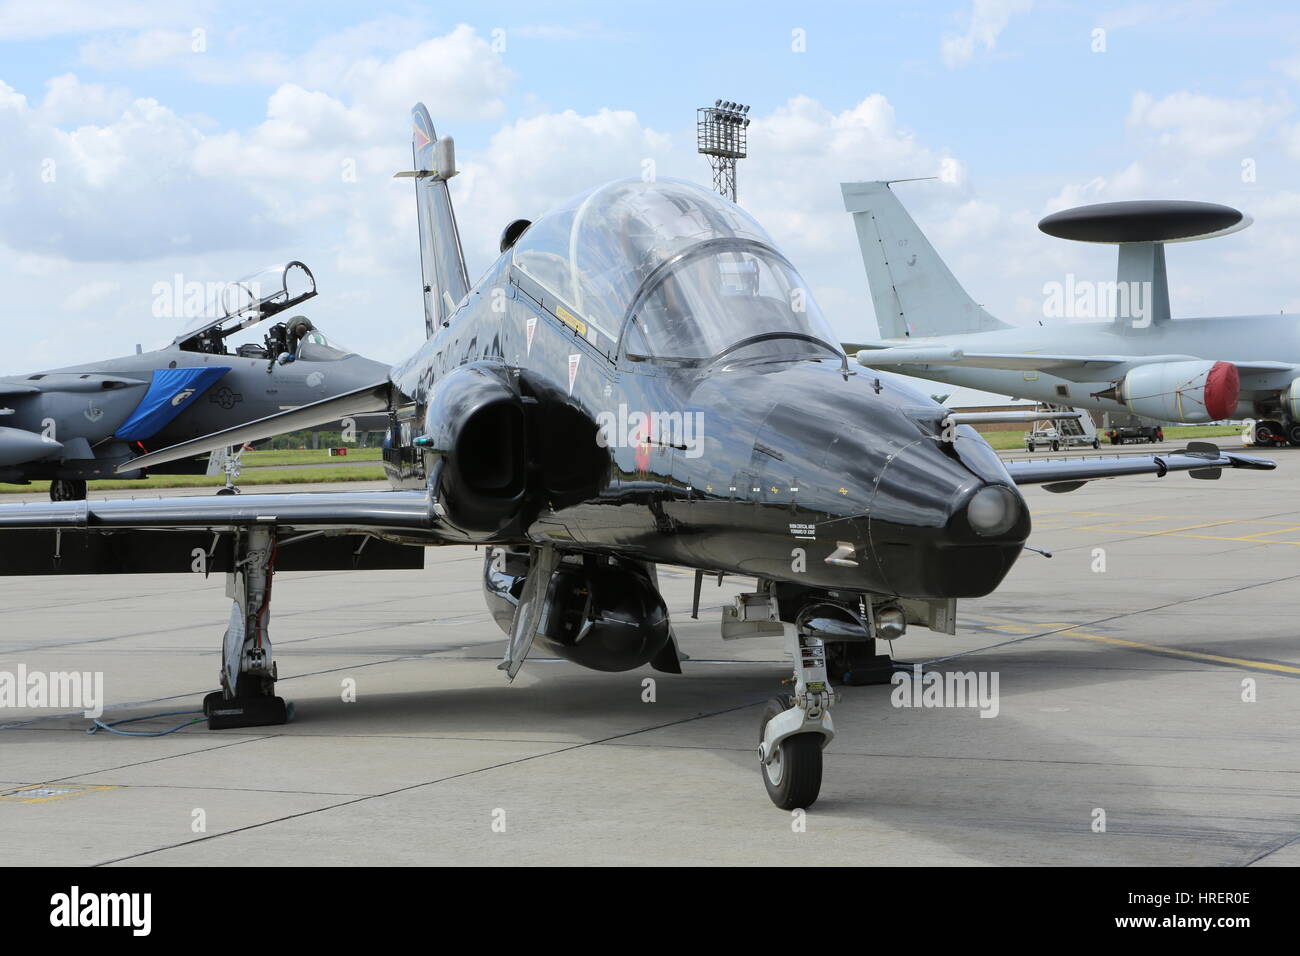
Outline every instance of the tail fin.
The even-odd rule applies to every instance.
[[[456,174],[454,159],[454,145],[451,137],[437,138],[425,104],[418,103],[412,108],[414,169],[396,176],[415,178],[424,298],[426,332],[430,337],[442,325],[469,291],[468,277],[455,218],[446,181]]]
[[[890,181],[841,184],[845,207],[853,216],[881,336],[885,338],[920,337],[986,331],[1010,327],[984,310],[963,289],[889,188]]]

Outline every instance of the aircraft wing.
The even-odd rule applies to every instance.
[[[212,451],[245,444],[296,430],[318,426],[349,416],[386,411],[392,407],[394,390],[390,382],[385,381],[229,428],[152,452],[124,463],[116,470],[123,472],[196,456]]]
[[[1016,485],[1043,484],[1048,491],[1062,492],[1074,490],[1091,480],[1149,474],[1161,477],[1172,471],[1190,471],[1193,478],[1218,479],[1223,468],[1241,468],[1272,471],[1277,465],[1273,460],[1222,452],[1214,444],[1206,442],[1191,442],[1186,450],[1162,455],[1127,455],[1111,457],[1088,456],[1083,458],[1003,461],[1007,470]]]
[[[301,531],[335,529],[359,531],[390,531],[437,532],[429,495],[422,491],[388,491],[185,496],[0,504],[0,531],[45,529],[99,532],[123,529],[200,529],[225,530],[260,524]]]
[[[923,344],[902,346],[866,343],[857,349],[856,358],[859,364],[870,368],[946,366],[1022,371],[1043,371],[1078,383],[1120,378],[1129,371],[1140,366],[1167,362],[1200,361],[1201,357],[1182,354],[1132,355],[977,352],[937,345]],[[1300,372],[1300,368],[1291,363],[1264,361],[1232,362],[1242,376],[1282,372]],[[859,344],[846,344],[846,350]]]

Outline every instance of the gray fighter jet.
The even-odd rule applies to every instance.
[[[1043,218],[1038,228],[1057,237],[1119,246],[1117,281],[1075,284],[1072,277],[1043,289],[1046,305],[1056,296],[1063,317],[1108,315],[1110,320],[1015,328],[991,316],[965,292],[890,189],[891,182],[843,183],[844,202],[855,222],[881,337],[845,345],[863,365],[1041,402],[1136,415],[1164,422],[1202,423],[1228,418],[1256,418],[1256,443],[1300,445],[1300,344],[1296,317],[1281,315],[1171,319],[1165,261],[1165,244],[1226,235],[1251,224],[1241,211],[1217,204],[1181,201],[1115,202],[1068,209]]]
[[[146,469],[116,470],[125,462],[147,452],[354,390],[387,374],[388,367],[336,345],[301,315],[274,324],[262,342],[228,346],[229,338],[316,295],[315,277],[303,263],[294,261],[224,287],[215,317],[200,317],[165,347],[121,358],[0,379],[0,482],[24,484],[49,479],[51,500],[85,500],[88,480],[146,478]],[[201,474],[202,461],[183,461],[160,470]]]

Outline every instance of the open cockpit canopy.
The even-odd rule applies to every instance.
[[[172,344],[188,351],[221,353],[227,351],[223,343],[226,338],[314,297],[317,293],[314,275],[300,260],[285,264],[268,267],[235,281],[209,284],[192,283],[171,292],[179,301],[172,304],[175,309],[193,318]]]

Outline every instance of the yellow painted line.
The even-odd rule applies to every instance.
[[[1057,509],[1035,509],[1034,515],[1071,515],[1085,517],[1107,517],[1122,518],[1135,521],[1158,520],[1164,518],[1170,518],[1175,516],[1156,515],[1145,517],[1136,517],[1123,513],[1099,511],[1081,511]]]
[[[1130,649],[1148,651],[1187,659],[1203,661],[1256,670],[1263,670],[1300,676],[1300,666],[1230,657],[1180,649],[1094,634],[1073,629],[1068,631],[1057,632],[1063,636],[1075,637]]]
[[[18,790],[0,794],[0,800],[10,800],[27,804],[38,803],[46,803],[85,793],[106,791],[119,788],[115,786],[57,785],[35,785],[18,789]],[[49,793],[45,791],[65,791],[63,792]]]
[[[1084,639],[1115,646],[1189,659],[1221,664],[1255,670],[1261,670],[1300,676],[1300,666],[1211,654],[1105,636],[1069,627],[1069,622],[1059,622],[1055,625],[1046,623],[1023,627],[1007,622],[999,625],[983,625],[987,627],[1008,630],[1018,627],[1025,631],[1040,631],[1042,637],[1064,636]],[[964,614],[964,618],[992,622],[1006,619],[993,617]],[[1051,630],[1055,626],[1063,630]]]
[[[1173,536],[1222,541],[1231,541],[1269,544],[1270,543],[1281,543],[1294,544],[1297,542],[1279,541],[1262,541],[1254,536],[1221,536],[1181,534]]]
[[[1300,542],[1281,540],[1270,540],[1264,541],[1251,536],[1242,537],[1234,536],[1204,535],[1169,532],[1153,532],[1149,533],[1135,532],[1149,536],[1161,534],[1166,534],[1170,536],[1204,540],[1241,542],[1271,544],[1300,544]]]
[[[1268,535],[1300,530],[1300,525],[1278,528],[1271,531],[1260,532],[1245,536],[1239,540],[1248,540],[1260,538]],[[1242,522],[1245,523],[1264,523],[1262,522]]]
[[[1198,529],[1245,523],[1264,523],[1239,520],[1227,520],[1186,526],[1163,530],[1146,530],[1105,525],[1064,526],[1051,526],[1051,530],[1078,531],[1094,531],[1131,534],[1137,536],[1171,536],[1220,541],[1234,541],[1273,544],[1300,544],[1300,542],[1274,539],[1265,541],[1260,539],[1264,535],[1300,530],[1300,527],[1283,527],[1270,532],[1263,532],[1242,536],[1202,535],[1186,533]]]
[[[1211,527],[1217,527],[1237,523],[1231,520],[1224,520],[1222,521],[1217,521],[1177,527],[1169,529],[1153,531],[1138,530],[1133,533],[1137,534],[1152,535],[1178,534],[1188,531]]]

